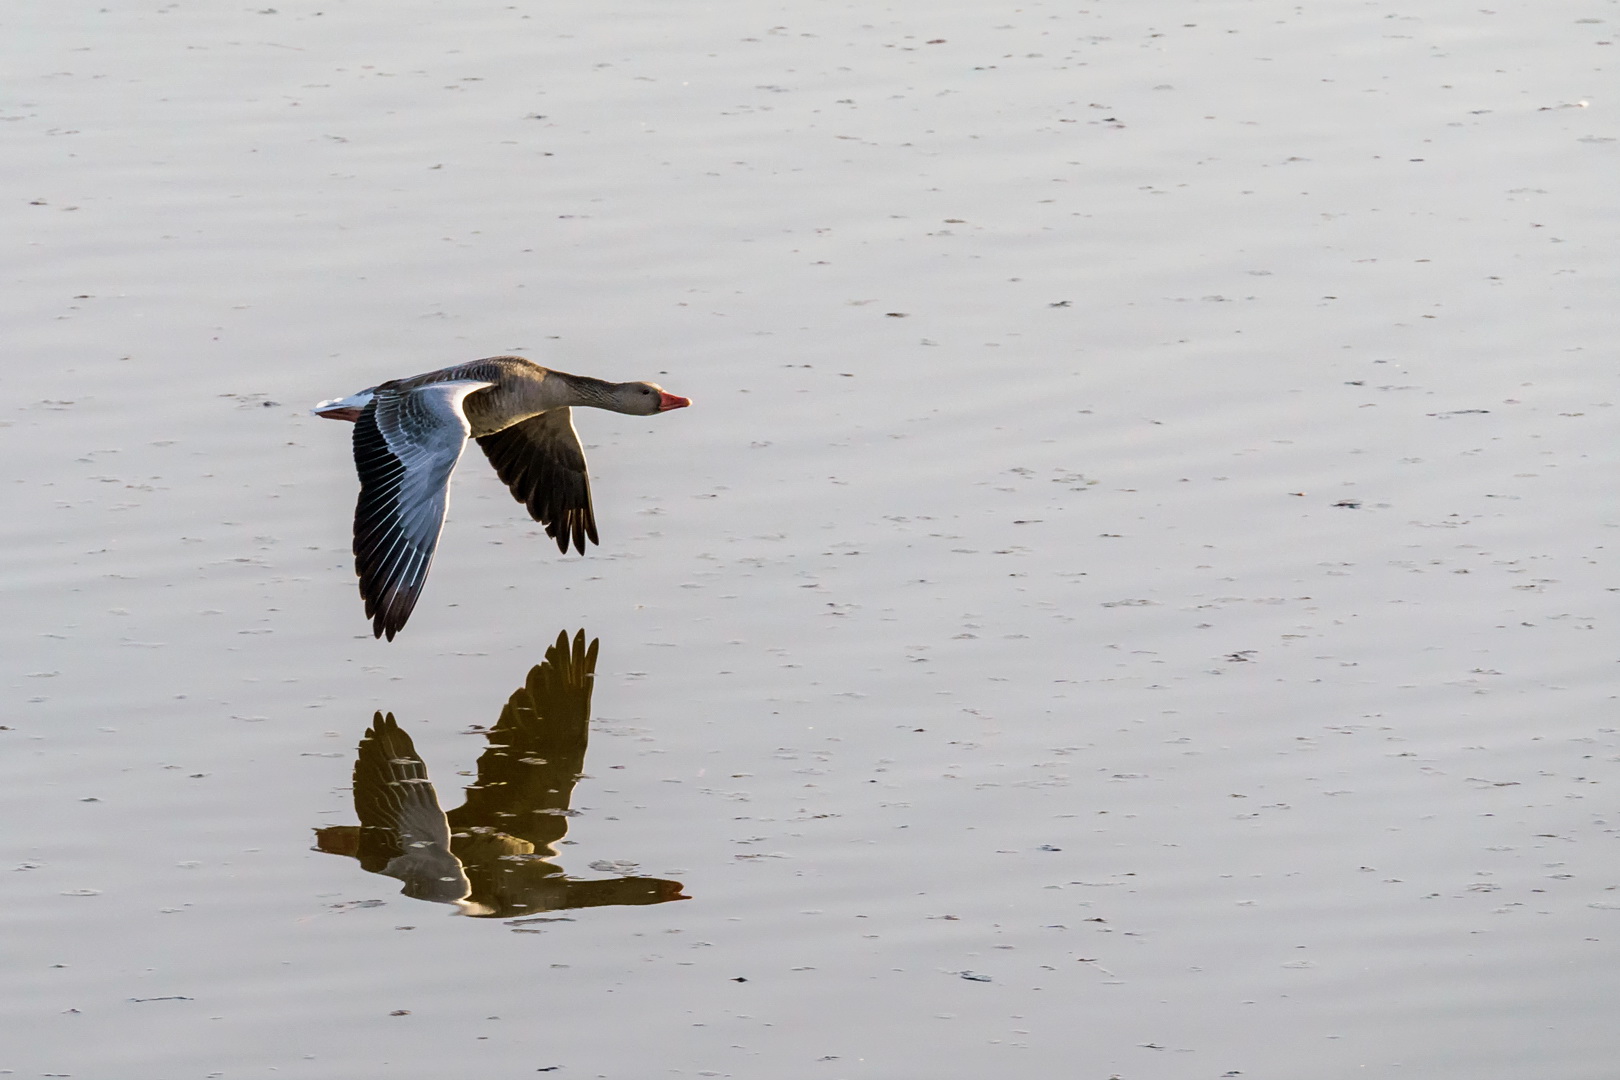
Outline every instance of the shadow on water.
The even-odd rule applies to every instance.
[[[352,788],[359,825],[316,828],[316,850],[356,858],[365,870],[402,880],[404,896],[457,906],[467,915],[508,918],[555,910],[610,905],[646,905],[684,899],[681,882],[648,877],[572,878],[555,861],[557,844],[567,832],[572,791],[584,768],[598,640],[586,645],[583,629],[570,642],[563,632],[504,707],[499,720],[486,734],[489,745],[478,761],[476,782],[468,786],[463,806],[443,812],[423,761],[392,714],[377,713],[358,747]]]

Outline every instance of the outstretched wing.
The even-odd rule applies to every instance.
[[[355,516],[353,547],[366,614],[373,619],[374,635],[391,640],[407,620],[418,599],[436,547],[446,511],[449,477],[459,458],[470,430],[461,405],[467,394],[492,384],[474,380],[455,380],[403,391],[380,386],[356,422],[353,447],[361,488]]]
[[[502,481],[508,485],[515,499],[525,504],[532,518],[541,523],[565,554],[571,543],[583,555],[587,541],[599,543],[593,511],[585,455],[571,420],[571,410],[564,407],[550,410],[495,433],[477,439]]]
[[[415,898],[451,903],[466,898],[471,888],[460,861],[452,854],[448,825],[424,765],[407,734],[399,728],[393,715],[377,713],[360,743],[354,770],[353,800],[361,825],[361,858],[365,866],[368,854],[383,865],[367,865],[367,869],[397,878],[405,883],[404,893]]]
[[[566,834],[572,792],[584,769],[598,641],[586,642],[582,629],[570,640],[563,632],[547,650],[543,663],[532,668],[523,687],[514,692],[487,736],[490,745],[478,759],[477,782],[467,788],[465,804],[446,815],[457,830],[489,827],[522,839],[553,856],[552,845]]]

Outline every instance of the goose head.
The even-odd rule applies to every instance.
[[[612,403],[609,407],[614,411],[632,415],[648,415],[685,407],[691,404],[689,399],[668,393],[656,384],[648,382],[629,382],[615,385],[608,395]]]

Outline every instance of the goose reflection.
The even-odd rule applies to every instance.
[[[649,877],[571,878],[555,862],[557,845],[567,832],[572,790],[583,771],[598,641],[586,645],[583,630],[570,641],[563,632],[504,707],[498,722],[486,734],[489,745],[478,761],[476,782],[468,786],[463,806],[443,812],[423,761],[392,714],[378,713],[359,743],[352,792],[360,825],[317,828],[317,850],[357,858],[365,870],[402,880],[404,896],[456,906],[470,916],[513,917],[560,909],[610,905],[647,905],[685,898],[680,882]]]

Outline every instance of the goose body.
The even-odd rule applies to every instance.
[[[450,476],[469,438],[478,441],[499,476],[564,552],[598,542],[584,452],[572,423],[572,407],[593,407],[633,415],[648,415],[688,406],[691,402],[646,382],[613,383],[552,370],[518,356],[498,356],[392,381],[314,406],[314,415],[354,422],[353,450],[361,487],[354,520],[354,551],[360,591],[376,637],[392,638],[405,624],[420,595],[444,522]]]

